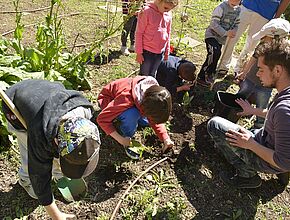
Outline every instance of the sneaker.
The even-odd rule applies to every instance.
[[[38,198],[35,194],[34,190],[33,189],[30,181],[26,181],[20,178],[19,178],[18,182],[21,187],[25,189],[25,190],[31,198],[35,199],[39,199]]]
[[[125,46],[121,46],[121,53],[126,56],[128,56],[130,53],[127,47]]]
[[[128,48],[129,52],[134,53],[135,51],[135,47],[136,46],[132,45]]]
[[[220,173],[220,177],[223,182],[228,185],[238,188],[257,188],[261,186],[262,182],[258,174],[254,176],[249,178],[241,177],[236,174],[235,174],[228,172],[224,171]]]
[[[139,151],[138,153],[138,148],[136,147],[129,147],[125,149],[126,155],[132,159],[135,160],[139,160],[140,158],[141,157]]]
[[[290,172],[287,172],[278,174],[277,173],[278,181],[281,185],[286,186],[288,185],[290,176]]]

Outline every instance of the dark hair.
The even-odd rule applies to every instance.
[[[194,81],[196,78],[196,73],[195,75],[196,67],[193,63],[189,62],[183,62],[185,63],[181,63],[178,69],[178,73],[181,78],[188,81]]]
[[[257,56],[260,57],[264,57],[264,64],[268,66],[271,71],[275,66],[276,65],[280,65],[285,68],[285,69],[288,73],[290,76],[290,43],[287,38],[283,38],[281,39],[273,39],[272,41],[268,42],[263,42],[258,45],[256,51]]]
[[[168,119],[172,109],[172,101],[171,96],[168,90],[165,88],[158,85],[154,85],[150,87],[145,91],[143,99],[141,103],[142,110],[144,111],[145,116],[152,120],[155,124],[165,123]]]

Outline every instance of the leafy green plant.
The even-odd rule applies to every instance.
[[[147,180],[153,181],[155,185],[155,190],[157,194],[159,194],[163,191],[162,190],[169,188],[176,188],[176,185],[171,182],[171,177],[166,176],[163,169],[160,169],[159,172],[151,171],[152,174],[147,176]]]
[[[184,111],[187,111],[193,98],[193,96],[190,96],[188,91],[186,91],[183,96],[182,105],[184,109]]]

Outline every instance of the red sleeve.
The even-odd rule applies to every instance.
[[[150,120],[149,118],[149,123],[152,128],[155,132],[159,139],[162,141],[167,140],[165,139],[169,138],[169,136],[167,132],[166,128],[164,124],[156,124],[151,121]]]

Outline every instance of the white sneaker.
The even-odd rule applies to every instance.
[[[128,56],[130,53],[127,47],[125,46],[121,46],[121,51],[123,55]]]
[[[22,186],[28,194],[28,195],[34,199],[38,199],[38,198],[35,194],[34,190],[33,189],[30,181],[26,181],[20,178],[19,178],[18,182],[20,186]]]
[[[131,45],[128,50],[130,51],[128,52],[134,53],[135,51],[135,46],[133,45]]]

